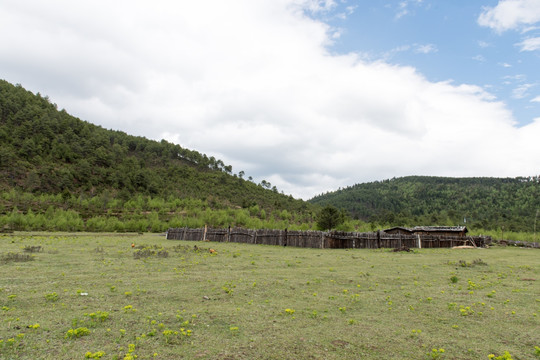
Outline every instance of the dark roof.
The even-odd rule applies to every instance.
[[[390,228],[382,230],[385,232],[387,232],[393,230],[402,230],[406,232],[411,232],[412,234],[412,229],[398,226]]]
[[[412,228],[400,227],[399,226],[383,230],[385,232],[393,230],[401,230],[412,233],[421,231],[428,232],[463,232],[467,233],[468,231],[465,226],[416,226]]]
[[[413,228],[410,230],[415,231],[419,231],[438,232],[468,232],[467,228],[464,226],[417,226]]]

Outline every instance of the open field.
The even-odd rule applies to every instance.
[[[0,359],[76,359],[93,358],[112,359],[253,359],[487,359],[490,354],[501,357],[506,350],[515,359],[540,359],[540,250],[519,248],[497,248],[470,250],[428,249],[396,253],[389,250],[329,250],[222,243],[175,241],[157,235],[16,233],[0,236]]]

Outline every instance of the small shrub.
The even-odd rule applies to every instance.
[[[488,264],[481,259],[479,258],[480,259],[476,259],[470,264],[473,266],[478,265],[483,266],[487,266]]]
[[[96,311],[97,312],[89,313],[85,313],[84,315],[89,317],[92,321],[98,321],[103,322],[107,320],[109,316],[109,314],[108,312]]]
[[[136,259],[147,258],[155,254],[155,251],[151,249],[147,248],[143,248],[145,249],[138,249],[134,251],[133,256]]]
[[[28,254],[10,253],[12,252],[5,254],[0,257],[0,263],[19,262],[25,262],[32,261],[34,260],[34,256]]]
[[[42,252],[43,250],[42,246],[25,246],[23,249],[24,252],[34,253],[37,252]]]
[[[94,359],[98,359],[105,355],[106,354],[102,351],[100,351],[93,353],[89,351],[85,353],[85,358]]]
[[[483,266],[487,266],[487,262],[486,264],[482,259],[476,259],[472,261],[474,262],[468,263],[463,260],[459,260],[458,265],[462,267],[473,267],[477,265]]]
[[[157,251],[156,255],[159,257],[163,258],[167,258],[169,255],[168,251],[164,249],[161,249]]]
[[[159,257],[166,258],[169,256],[169,252],[165,249],[156,245],[152,246],[146,245],[137,245],[139,246],[135,246],[135,250],[133,253],[134,258],[136,259],[147,258],[153,256],[157,256]]]
[[[84,327],[79,327],[81,328],[73,329],[69,329],[64,337],[64,338],[68,339],[72,339],[77,338],[88,335],[90,334],[90,330],[88,328]]]
[[[58,294],[55,292],[51,293],[45,294],[45,299],[50,302],[54,302],[58,300]]]
[[[499,360],[512,360],[512,358],[511,354],[507,351],[505,351],[503,355],[497,356],[496,356],[493,354],[488,355],[489,360],[490,359]]]

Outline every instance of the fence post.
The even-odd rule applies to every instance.
[[[380,234],[380,230],[378,230],[377,233],[377,248],[381,249],[379,248],[381,248],[380,240],[381,236]]]
[[[230,238],[231,230],[230,224],[228,227],[227,234],[226,242],[230,242]]]
[[[324,241],[325,233],[323,232],[321,232],[320,247],[322,250],[324,247]]]
[[[203,235],[203,241],[206,241],[207,227],[206,223],[205,225]]]
[[[421,242],[421,238],[420,234],[417,234],[417,240],[418,248],[421,249],[422,247]]]
[[[185,240],[185,238],[187,230],[187,226],[183,228],[182,231],[182,235],[181,239],[184,240]]]

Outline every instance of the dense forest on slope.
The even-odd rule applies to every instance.
[[[414,176],[357,185],[318,196],[307,202],[280,193],[266,181],[256,184],[241,171],[234,175],[231,167],[220,160],[163,140],[159,142],[100,127],[74,117],[56,107],[47,97],[32,93],[19,86],[0,80],[0,229],[25,230],[114,231],[163,231],[169,227],[236,226],[259,228],[315,229],[317,216],[322,206],[331,205],[348,212],[359,222],[344,218],[338,229],[365,231],[397,225],[451,225],[466,224],[471,231],[496,230],[533,232],[540,205],[540,183],[538,177],[508,179],[486,178],[450,178]]]
[[[317,196],[310,200],[313,204],[324,205],[332,205],[349,211],[354,218],[381,224],[394,225],[465,225],[473,229],[504,229],[510,231],[524,231],[533,232],[540,205],[540,177],[498,178],[450,178],[442,177],[410,176],[382,181],[360,184]]]
[[[20,213],[43,214],[49,207],[72,212],[86,220],[91,217],[116,215],[120,219],[130,213],[157,212],[161,219],[198,209],[194,212],[222,211],[214,222],[220,225],[246,223],[246,217],[255,217],[265,221],[285,221],[281,226],[297,223],[311,222],[315,206],[281,193],[267,181],[256,184],[241,171],[237,174],[232,174],[232,167],[217,159],[163,140],[159,142],[100,127],[74,117],[61,110],[46,97],[29,92],[20,86],[0,80],[0,192],[0,214]],[[243,210],[240,222],[236,220],[238,210]]]

